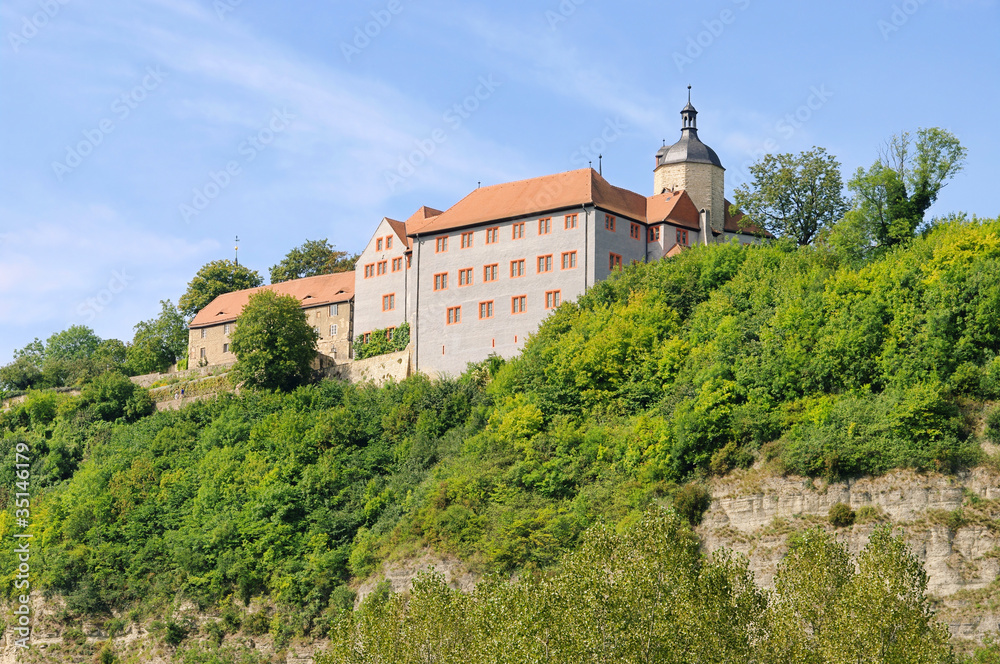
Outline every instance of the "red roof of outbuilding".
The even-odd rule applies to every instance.
[[[355,273],[352,271],[333,274],[302,278],[223,294],[217,297],[194,317],[189,326],[193,329],[231,322],[235,320],[240,314],[252,295],[265,290],[273,291],[281,295],[292,295],[300,301],[302,308],[308,308],[349,301],[354,295],[354,279]]]

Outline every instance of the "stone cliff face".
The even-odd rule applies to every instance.
[[[877,478],[865,478],[826,484],[801,478],[781,477],[762,478],[752,470],[713,482],[713,501],[698,530],[708,551],[724,547],[746,554],[759,584],[771,586],[778,563],[786,550],[789,534],[814,525],[822,525],[846,543],[854,556],[863,549],[878,521],[902,528],[908,542],[928,573],[928,593],[940,601],[938,618],[947,623],[957,640],[979,640],[1000,628],[1000,607],[995,606],[1000,589],[994,586],[1000,567],[1000,476],[981,468],[958,476],[926,475],[901,471]],[[840,501],[856,511],[866,508],[870,521],[836,529],[828,521],[829,508]]]

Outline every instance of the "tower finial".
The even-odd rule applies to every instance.
[[[689,95],[688,96],[688,102],[690,105],[691,101],[691,91],[692,87],[690,84],[687,86]]]
[[[235,238],[236,245],[234,250],[235,252],[235,265],[239,267],[238,258],[238,252],[239,248],[238,243],[239,243],[239,239],[238,234]]]

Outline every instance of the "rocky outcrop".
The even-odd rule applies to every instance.
[[[1000,620],[990,601],[1000,569],[1000,520],[1000,477],[988,470],[979,469],[955,476],[898,471],[878,478],[864,478],[827,483],[796,477],[764,477],[754,470],[738,473],[712,484],[713,501],[698,530],[708,551],[724,547],[746,554],[759,584],[771,586],[777,566],[787,549],[788,535],[811,526],[822,525],[847,545],[852,554],[860,553],[879,520],[901,528],[914,554],[921,560],[928,575],[928,592],[940,601],[939,619],[948,623],[955,638],[980,641],[988,633],[996,634]],[[838,502],[848,504],[855,512],[867,507],[873,520],[846,528],[833,528],[827,518],[831,507]]]
[[[441,575],[450,587],[465,592],[472,592],[480,577],[472,572],[464,563],[454,558],[445,558],[428,551],[417,557],[391,563],[385,563],[378,572],[362,583],[357,592],[356,607],[383,582],[388,582],[392,593],[402,593],[410,590],[413,581],[420,573],[433,572]]]

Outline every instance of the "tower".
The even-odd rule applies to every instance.
[[[722,232],[725,212],[724,191],[724,169],[717,154],[699,139],[697,128],[697,112],[691,102],[690,84],[688,102],[681,112],[682,124],[680,140],[671,146],[664,146],[657,152],[654,173],[654,195],[673,190],[685,190],[700,211],[706,210],[711,227],[717,232]]]

